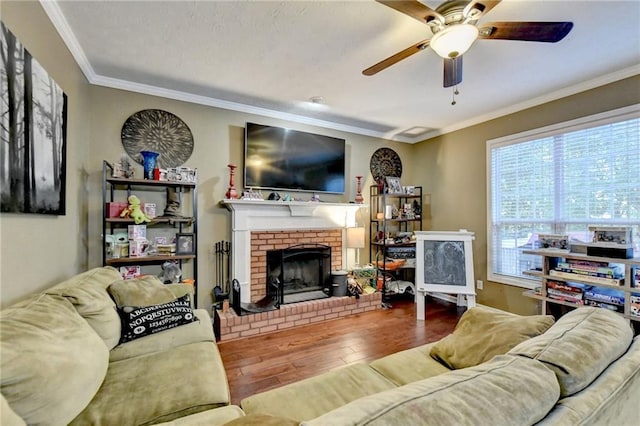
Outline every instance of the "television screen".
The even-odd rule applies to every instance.
[[[280,190],[337,193],[345,193],[345,140],[337,138],[288,129],[251,123],[247,123],[245,131],[244,187]]]

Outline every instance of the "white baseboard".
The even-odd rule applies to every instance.
[[[442,293],[428,292],[427,294],[432,297],[438,299],[449,302],[453,303],[457,303],[457,297],[454,295]],[[476,304],[476,306],[480,306],[484,308],[498,312],[504,313],[508,313],[510,312],[506,311],[493,307],[486,305],[480,304]]]

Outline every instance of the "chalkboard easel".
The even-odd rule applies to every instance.
[[[475,295],[473,261],[472,243],[475,233],[464,230],[459,231],[416,231],[416,279],[417,301],[417,320],[424,320],[426,311],[425,300],[427,292],[456,294],[458,306],[462,304],[465,296],[468,308],[475,306]]]

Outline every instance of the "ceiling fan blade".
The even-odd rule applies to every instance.
[[[444,58],[444,70],[443,87],[449,87],[454,86],[462,82],[462,74],[463,66],[462,55],[452,58]]]
[[[483,24],[479,29],[479,39],[494,39],[513,40],[555,43],[563,39],[571,30],[573,26],[573,22],[494,22]]]
[[[403,50],[389,57],[366,69],[362,73],[365,75],[369,76],[373,75],[410,56],[425,49],[429,44],[429,40],[424,40],[420,42],[415,44],[410,47]]]
[[[475,21],[479,19],[486,14],[501,2],[501,0],[482,0],[480,1],[470,1],[467,5],[463,10],[463,16],[467,19]]]
[[[434,10],[423,4],[417,1],[413,0],[390,1],[388,0],[376,0],[376,1],[413,18],[423,23],[427,23],[435,19],[439,19],[443,24],[445,20],[443,16]]]

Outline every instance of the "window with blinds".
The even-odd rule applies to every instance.
[[[627,108],[487,142],[488,210],[488,280],[532,288],[537,282],[522,272],[542,266],[539,257],[523,254],[524,250],[533,248],[539,234],[555,234],[568,235],[570,240],[588,242],[592,237],[588,230],[589,225],[632,226],[636,257],[640,251],[640,107]]]

